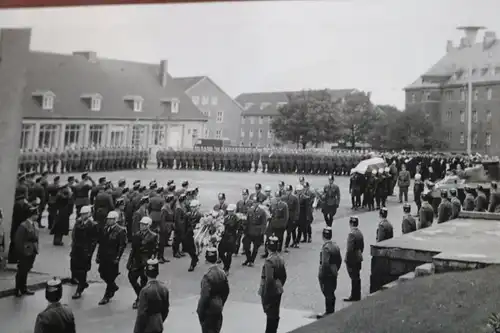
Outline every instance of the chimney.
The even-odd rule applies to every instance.
[[[454,49],[453,42],[452,40],[448,40],[446,46],[446,52],[448,53]]]
[[[160,63],[160,69],[159,76],[160,84],[162,87],[166,87],[167,83],[168,71],[168,61],[166,60],[161,60]]]
[[[486,31],[483,38],[483,48],[484,50],[488,49],[495,44],[496,40],[496,33],[493,31]]]
[[[97,61],[97,53],[92,51],[76,51],[78,52],[73,52],[73,55],[78,56],[80,56],[84,58],[88,61],[92,63],[98,62]]]
[[[476,42],[476,38],[479,30],[482,30],[486,28],[479,26],[461,26],[463,27],[458,27],[458,30],[463,30],[465,34],[465,46],[463,47],[468,47],[472,46]]]

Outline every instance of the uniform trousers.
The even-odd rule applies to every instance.
[[[319,278],[319,282],[321,290],[325,298],[325,313],[330,314],[335,312],[335,304],[336,300],[335,293],[337,285],[337,276],[326,276],[328,277]]]
[[[331,227],[333,223],[334,216],[335,216],[337,211],[337,207],[335,206],[325,206],[322,210],[325,222],[329,228],[330,227]]]
[[[160,224],[159,233],[158,256],[159,259],[164,259],[164,250],[167,244],[174,227],[173,223],[168,222],[166,223],[162,223]]]
[[[81,292],[85,289],[89,287],[87,280],[87,275],[88,271],[87,267],[91,267],[90,263],[86,265],[91,259],[87,259],[82,256],[75,256],[70,258],[70,265],[71,275],[72,279],[76,279],[78,283],[77,292]]]
[[[54,206],[56,205],[50,205],[49,203],[48,208],[48,227],[50,230],[53,226],[57,215],[57,207]]]
[[[232,261],[232,256],[234,252],[235,247],[232,243],[225,241],[221,241],[218,247],[218,251],[219,257],[223,263],[224,267],[222,268],[226,271],[229,271]]]
[[[300,217],[298,223],[298,231],[295,239],[295,243],[300,243],[301,238],[304,237],[304,240],[307,236],[308,220],[304,217]]]
[[[117,289],[118,291],[118,287],[115,282],[115,281],[119,274],[119,264],[112,261],[108,262],[109,261],[101,261],[98,270],[101,278],[106,284],[105,297],[112,297]]]
[[[16,275],[15,281],[16,287],[15,287],[17,291],[25,292],[27,289],[27,280],[29,271],[32,269],[36,256],[36,255],[27,256],[23,255],[18,255],[18,269]]]
[[[243,245],[246,257],[248,262],[254,262],[258,252],[259,247],[262,245],[263,239],[263,235],[245,235],[244,239],[243,240]],[[253,245],[252,251],[249,249],[251,249],[251,245]]]
[[[404,197],[404,202],[408,202],[408,187],[399,187],[399,201],[402,202]]]
[[[263,309],[267,319],[266,324],[266,328],[265,333],[277,333],[280,318],[280,314],[281,294],[275,295],[270,297],[266,297],[266,299],[261,298]]]
[[[139,267],[135,268],[129,269],[128,276],[129,281],[137,296],[138,297],[140,292],[144,287],[147,283],[147,277],[145,273],[145,267]]]
[[[208,314],[203,317],[205,318],[199,318],[202,331],[202,333],[219,333],[221,330],[223,321],[223,317],[222,313],[218,314]]]
[[[291,240],[295,243],[297,236],[296,231],[297,233],[297,227],[298,223],[295,221],[293,221],[289,220],[287,226],[286,231],[285,248],[288,248]]]
[[[194,242],[194,236],[192,231],[188,232],[184,235],[179,235],[175,234],[174,236],[174,240],[172,246],[172,247],[174,254],[178,254],[180,245],[182,245],[182,248],[184,252],[188,253],[191,259],[191,266],[195,265],[198,261],[198,257],[196,253],[196,248]]]
[[[350,298],[354,300],[360,300],[361,298],[361,280],[360,276],[361,266],[361,262],[357,263],[353,263],[346,265],[349,276],[351,280],[351,293]]]

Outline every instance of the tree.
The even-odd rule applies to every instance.
[[[279,108],[278,111],[279,115],[271,122],[271,127],[277,138],[282,141],[290,141],[304,148],[310,143],[317,144],[327,141],[333,141],[338,138],[338,125],[339,123],[337,102],[332,101],[331,95],[326,91],[304,91],[298,94],[289,95],[289,103]]]
[[[402,114],[402,112],[394,106],[390,105],[378,105],[374,107],[374,111],[378,113],[377,118],[367,136],[368,140],[372,147],[379,149],[383,149],[390,148],[392,142],[390,137],[391,133],[391,129],[397,121]]]
[[[376,121],[378,120],[379,116],[375,111],[371,103],[369,94],[362,92],[357,92],[346,97],[345,102],[340,105],[340,113],[343,130],[342,133],[342,139],[353,147],[355,147],[356,143],[367,142],[370,134]]]

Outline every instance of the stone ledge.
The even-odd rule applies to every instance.
[[[376,292],[378,292],[383,291],[394,287],[398,285],[399,283],[399,281],[397,280],[394,281],[389,283],[382,286],[380,290]]]
[[[399,283],[400,282],[404,282],[412,280],[416,278],[415,272],[410,272],[408,273],[403,275],[398,278]]]
[[[431,262],[433,257],[439,254],[439,252],[431,251],[423,251],[419,250],[409,249],[394,247],[385,247],[378,245],[371,245],[371,255],[374,257],[381,257],[393,259],[397,259],[413,261],[426,262]]]
[[[418,266],[415,270],[415,275],[416,277],[420,277],[432,275],[435,273],[435,268],[433,264],[434,263],[428,263]]]
[[[471,211],[461,211],[459,215],[459,219],[461,218],[468,219],[489,220],[500,221],[500,213],[479,212]]]

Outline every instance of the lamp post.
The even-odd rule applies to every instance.
[[[468,71],[467,78],[467,133],[467,154],[470,155],[472,154],[472,77],[473,63],[469,62],[467,70]],[[457,28],[458,30],[462,30],[464,31],[467,44],[466,46],[470,48],[475,42],[476,37],[479,30],[485,29],[485,27],[479,26],[462,26]]]

